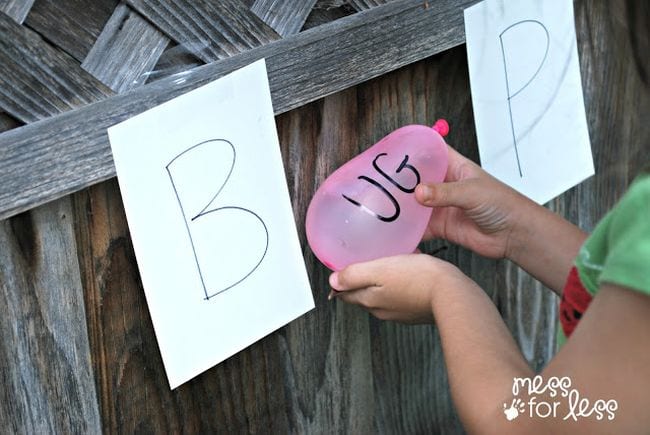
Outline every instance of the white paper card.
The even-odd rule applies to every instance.
[[[486,0],[465,10],[464,14],[471,89],[481,164],[491,174],[538,202],[543,204],[594,174],[594,170],[583,99],[574,23],[573,4],[571,0]]]
[[[313,308],[314,304],[296,230],[276,132],[265,62],[261,60],[108,129],[121,192],[146,297],[170,386],[174,388],[213,366]]]

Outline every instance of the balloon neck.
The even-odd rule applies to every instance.
[[[439,133],[442,137],[444,137],[448,135],[450,128],[448,122],[444,119],[438,119],[432,127],[432,129]]]

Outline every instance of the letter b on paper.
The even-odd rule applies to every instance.
[[[184,221],[204,293],[204,297],[208,299],[234,287],[253,273],[263,260],[268,248],[268,229],[262,218],[252,210],[240,205],[222,205],[219,200],[220,193],[226,186],[235,168],[236,160],[236,148],[230,141],[223,139],[213,139],[192,146],[175,157],[166,167],[177,202]],[[240,250],[243,246],[245,249],[237,255],[233,255],[233,251]],[[209,261],[218,257],[217,263]]]
[[[311,309],[314,305],[296,229],[280,153],[265,66],[261,60],[134,117],[108,130],[122,196],[144,290],[170,386],[174,388],[253,343]]]

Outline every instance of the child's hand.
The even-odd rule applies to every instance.
[[[494,178],[473,162],[449,147],[449,164],[445,183],[418,186],[416,193],[417,200],[424,205],[435,207],[423,239],[442,238],[461,245],[483,256],[494,258],[508,257],[513,238],[513,232],[517,231],[517,224],[531,201]]]
[[[449,164],[445,183],[418,186],[415,193],[418,201],[424,205],[435,207],[423,239],[442,238],[461,245],[483,256],[494,258],[506,257],[518,264],[546,285],[560,294],[574,260],[587,234],[556,214],[532,201],[489,175],[476,164],[449,147]]]
[[[398,321],[408,323],[429,323],[433,321],[432,306],[433,291],[455,291],[460,286],[477,286],[474,282],[453,265],[445,261],[423,254],[411,254],[378,259],[368,262],[354,264],[330,276],[330,284],[334,290],[333,295],[346,302],[361,306],[379,319]]]

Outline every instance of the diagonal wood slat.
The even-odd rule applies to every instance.
[[[35,0],[3,0],[0,4],[0,12],[4,13],[16,21],[17,23],[22,24],[33,5]]]
[[[151,71],[169,42],[168,38],[125,4],[120,4],[115,10],[99,37],[81,66],[84,69],[100,80],[111,89],[119,93],[137,87],[147,81],[145,74]]]
[[[280,113],[455,46],[464,42],[463,9],[476,1],[470,0],[462,2],[443,0],[436,3],[436,8],[423,9],[421,2],[416,0],[402,0],[356,14],[215,63],[197,68],[184,75],[183,80],[171,77],[87,107],[8,132],[0,136],[0,219],[114,176],[114,168],[106,131],[108,127],[261,58],[266,58],[275,113]]]
[[[83,61],[111,15],[119,0],[37,0],[31,10],[25,21],[26,26],[36,31],[56,46],[66,52],[79,62]]]
[[[47,44],[36,34],[15,22],[5,14],[0,13],[0,107],[4,110],[23,122],[33,122],[71,109],[80,107],[103,99],[113,93],[100,82],[80,68],[79,64],[60,51],[53,48]]]
[[[316,3],[316,0],[256,0],[250,10],[259,17],[279,34],[284,37],[294,34],[299,32]]]
[[[357,12],[348,4],[336,7],[332,7],[322,3],[322,0],[319,0],[315,5],[302,28],[302,31],[310,29],[326,23],[334,21],[353,14]]]
[[[352,7],[358,11],[361,11],[373,8],[388,3],[394,0],[348,0],[348,2]],[[426,1],[422,3],[427,3]]]
[[[261,46],[279,38],[276,32],[264,23],[238,0],[222,0],[215,2],[204,0],[193,1],[187,0],[171,1],[159,0],[126,0],[128,4],[159,27],[166,34],[205,62],[211,62],[232,56],[255,47]]]

